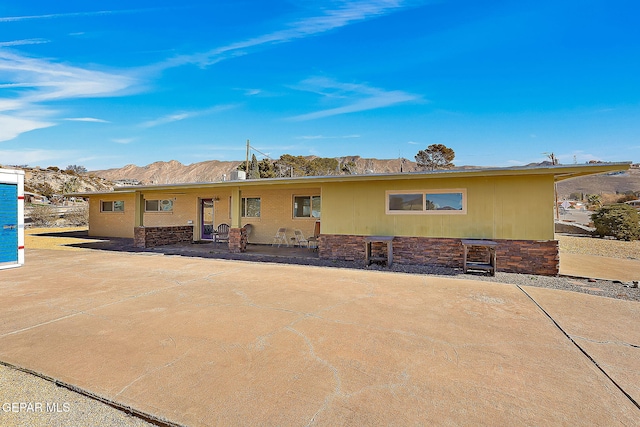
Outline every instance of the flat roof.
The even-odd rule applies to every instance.
[[[377,181],[429,179],[468,177],[542,175],[553,175],[556,182],[577,177],[628,170],[632,162],[617,162],[615,163],[603,163],[576,165],[557,165],[523,166],[496,168],[483,168],[460,169],[378,174],[314,176],[283,178],[273,178],[184,183],[143,185],[136,186],[116,187],[113,191],[105,192],[73,193],[67,194],[71,196],[90,197],[94,195],[131,193],[141,191],[170,191],[218,187],[237,187],[275,185],[308,184],[315,184],[343,182]]]

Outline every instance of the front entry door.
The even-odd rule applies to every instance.
[[[212,199],[201,199],[201,240],[213,240],[214,236],[214,203]]]

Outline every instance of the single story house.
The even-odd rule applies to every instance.
[[[627,170],[630,163],[598,163],[600,164],[442,170],[429,172],[284,178],[120,187],[111,192],[73,194],[89,198],[89,235],[134,238],[136,245],[145,247],[182,241],[210,240],[219,224],[230,224],[229,249],[233,252],[245,251],[247,239],[244,226],[251,224],[250,243],[271,244],[279,228],[286,228],[291,237],[297,228],[307,236],[313,234],[316,221],[322,221],[317,250],[321,259],[365,260],[365,239],[369,236],[392,236],[394,262],[409,264],[432,264],[459,268],[463,263],[462,239],[484,239],[496,242],[497,271],[557,275],[559,267],[558,243],[554,238],[555,183],[573,177]]]

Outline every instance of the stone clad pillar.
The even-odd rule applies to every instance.
[[[229,251],[232,253],[239,253],[246,252],[247,236],[246,230],[243,226],[243,228],[230,228],[229,233]]]

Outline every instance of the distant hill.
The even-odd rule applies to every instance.
[[[559,182],[557,186],[558,192],[559,199],[568,198],[571,193],[597,194],[623,194],[629,191],[636,192],[640,192],[640,168],[635,167],[624,173],[620,173],[596,175],[581,177]]]
[[[24,191],[46,196],[50,198],[55,195],[61,195],[65,193],[82,192],[109,191],[113,190],[113,183],[106,179],[89,173],[84,174],[80,174],[70,171],[61,170],[56,167],[50,167],[46,169],[25,167],[17,167],[25,172],[25,180]],[[14,165],[10,167],[16,168]]]
[[[138,181],[142,184],[161,184],[222,181],[225,174],[228,180],[231,172],[236,170],[242,161],[223,161],[213,160],[185,165],[177,161],[173,160],[168,162],[155,162],[146,166],[127,165],[121,168],[91,171],[96,175],[111,181],[122,181],[126,180],[130,182]],[[342,163],[353,162],[355,165],[354,172],[358,174],[371,173],[391,173],[403,171],[416,171],[416,163],[406,159],[390,159],[386,160],[362,158],[358,156],[348,156],[335,159]]]
[[[185,165],[177,161],[173,160],[168,162],[157,162],[144,166],[128,165],[121,168],[93,171],[92,174],[103,178],[109,181],[126,181],[130,183],[151,184],[160,184],[222,181],[225,174],[229,178],[232,171],[236,170],[241,161],[221,161],[213,160]],[[624,193],[628,191],[640,191],[640,170],[636,167],[624,173],[588,176],[562,181],[558,183],[559,198],[566,198],[572,193],[597,194],[609,194]],[[407,159],[384,159],[362,158],[358,156],[348,156],[337,158],[340,163],[352,162],[356,165],[353,171],[358,174],[373,173],[397,173],[401,171],[412,172],[417,170],[416,163]],[[473,166],[459,166],[458,169],[478,168]]]

